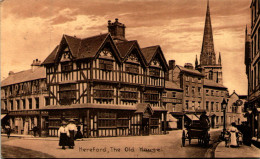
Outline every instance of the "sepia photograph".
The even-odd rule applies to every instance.
[[[260,158],[260,0],[22,0],[0,0],[0,10],[1,108],[1,158]]]

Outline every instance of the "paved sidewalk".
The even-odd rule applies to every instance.
[[[225,142],[223,141],[221,142],[220,142],[215,151],[215,158],[260,158],[260,149],[252,145],[250,148],[250,146],[242,145],[240,147],[234,148],[229,147],[225,147]]]

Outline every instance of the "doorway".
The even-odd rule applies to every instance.
[[[211,117],[211,127],[214,128],[215,128],[215,115]]]
[[[142,123],[143,135],[149,135],[149,130],[150,132],[149,127],[149,118],[143,118]]]

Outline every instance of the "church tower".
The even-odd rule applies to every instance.
[[[209,0],[208,0],[207,4],[207,8],[205,22],[203,39],[201,52],[200,57],[200,65],[197,66],[198,70],[200,70],[204,69],[205,73],[206,79],[213,80],[214,82],[223,84],[222,77],[222,76],[221,55],[219,53],[219,57],[218,62],[217,64],[216,57],[216,56],[214,48],[213,33],[212,29],[210,13]],[[199,63],[197,61],[197,56],[195,62],[195,63]]]

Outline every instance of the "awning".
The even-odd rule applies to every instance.
[[[199,119],[196,115],[192,114],[185,114],[189,119],[194,120],[199,120]]]
[[[167,114],[167,121],[172,122],[174,122],[179,121],[177,119],[170,114]]]
[[[7,115],[5,114],[1,114],[1,120]]]

